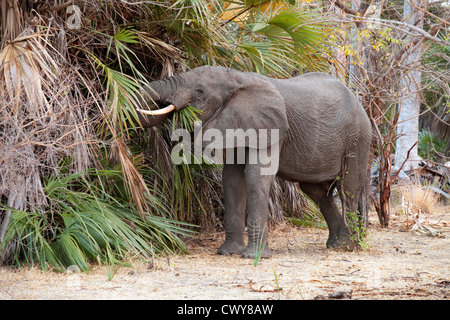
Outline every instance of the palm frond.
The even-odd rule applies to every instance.
[[[243,8],[245,15],[239,15],[238,29],[229,34],[232,43],[237,43],[237,46],[229,48],[234,52],[236,65],[242,64],[241,68],[250,67],[250,71],[284,77],[292,76],[292,72],[306,67],[309,71],[318,71],[325,67],[325,59],[320,55],[319,50],[325,57],[329,49],[324,45],[329,29],[324,26],[318,26],[307,21],[317,21],[316,17],[318,14],[304,7],[294,6],[286,1],[280,1],[269,4],[265,1],[257,1],[252,3],[242,2],[239,8]],[[250,9],[245,12],[245,8]],[[272,8],[276,5],[277,9]]]
[[[0,3],[0,11],[1,15],[0,28],[0,36],[4,36],[4,40],[12,40],[16,38],[21,32],[23,28],[24,14],[21,8],[20,4],[18,0],[2,0]]]
[[[0,76],[4,82],[9,98],[14,101],[18,99],[23,89],[29,101],[33,101],[40,105],[44,105],[47,101],[45,97],[45,85],[50,86],[55,77],[54,70],[56,70],[56,63],[47,52],[42,43],[42,37],[46,35],[43,31],[39,33],[23,34],[11,42],[6,45],[0,53]]]
[[[139,107],[138,102],[138,97],[141,95],[140,90],[142,86],[139,82],[132,77],[109,67],[100,61],[96,56],[92,54],[92,57],[96,65],[102,72],[105,78],[105,83],[107,96],[106,99],[108,103],[105,113],[105,121],[104,125],[109,124],[112,126],[104,131],[108,132],[110,130],[116,130],[125,134],[127,134],[129,124],[136,124],[138,121],[138,117],[136,113],[136,108]]]
[[[146,220],[138,218],[137,209],[134,205],[121,204],[110,195],[108,191],[97,187],[95,181],[87,181],[88,177],[104,178],[113,175],[113,171],[91,171],[84,173],[73,174],[60,178],[53,176],[46,181],[45,190],[52,204],[53,215],[52,220],[37,212],[27,212],[13,209],[10,226],[5,236],[5,240],[0,243],[1,250],[9,242],[14,242],[17,248],[14,258],[19,265],[21,261],[21,254],[25,256],[26,262],[31,264],[38,262],[45,270],[48,263],[57,270],[62,271],[70,265],[75,265],[84,271],[88,271],[90,262],[99,262],[113,265],[126,259],[131,255],[150,259],[154,253],[165,251],[175,252],[179,250],[187,251],[179,235],[188,236],[194,233],[185,227],[193,226],[177,222],[165,217],[147,214]]]
[[[118,61],[117,62],[121,73],[125,72],[124,71],[124,62],[130,68],[133,74],[134,78],[137,78],[143,81],[147,81],[145,77],[134,64],[133,59],[139,63],[141,68],[145,69],[142,63],[134,51],[129,48],[126,44],[139,44],[139,38],[137,33],[134,29],[124,28],[112,36],[111,39],[106,56],[108,58],[111,47],[114,43],[115,55]]]
[[[118,159],[121,166],[127,193],[130,194],[132,199],[136,205],[141,218],[145,219],[145,212],[151,211],[147,203],[148,199],[152,202],[153,198],[142,176],[137,169],[135,164],[131,160],[131,153],[121,137],[116,136],[112,145],[112,156]]]

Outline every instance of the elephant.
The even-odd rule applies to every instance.
[[[245,160],[240,162],[226,160],[223,165],[222,182],[225,210],[224,214],[225,240],[218,250],[218,254],[238,254],[245,258],[253,258],[258,255],[263,258],[271,258],[272,252],[268,245],[268,203],[272,184],[276,175],[286,180],[298,183],[301,190],[317,204],[328,226],[329,234],[326,244],[328,248],[349,246],[352,234],[344,212],[352,212],[365,216],[367,197],[365,192],[368,182],[369,157],[372,138],[372,126],[367,114],[355,95],[341,82],[330,75],[318,72],[307,73],[288,79],[278,79],[218,66],[202,66],[167,78],[151,82],[145,92],[146,97],[140,101],[142,109],[138,113],[142,127],[154,127],[172,113],[190,105],[202,111],[199,116],[204,129],[212,128],[224,132],[229,129],[259,129],[276,130],[279,136],[260,148],[256,145],[245,144],[245,148],[254,152],[276,152],[278,156],[277,170],[270,174],[261,175],[261,168],[268,165],[258,161],[248,162],[248,151]],[[342,211],[338,206],[333,196],[335,190],[341,195]],[[247,246],[245,242],[245,228],[247,228]]]

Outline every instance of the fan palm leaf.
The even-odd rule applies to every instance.
[[[29,101],[33,101],[41,105],[46,103],[45,93],[44,90],[45,86],[51,86],[51,81],[55,79],[55,75],[53,70],[56,70],[57,66],[56,62],[48,55],[43,43],[44,32],[27,34],[31,31],[28,30],[13,41],[7,44],[0,53],[0,76],[4,82],[9,98],[14,101],[18,99],[23,89]]]
[[[235,45],[234,47],[224,46],[225,50],[229,50],[234,53],[235,67],[246,68],[260,73],[284,77],[290,77],[293,71],[305,68],[310,71],[324,70],[326,66],[326,57],[329,50],[325,44],[327,35],[331,31],[324,26],[318,26],[307,21],[316,21],[317,13],[300,6],[292,5],[287,1],[276,1],[270,4],[266,1],[247,1],[229,2],[235,5],[231,10],[234,14],[225,23],[235,22],[238,26],[237,30],[229,33],[230,43]]]

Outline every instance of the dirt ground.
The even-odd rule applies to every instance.
[[[272,229],[270,235],[270,244],[274,252],[272,259],[263,260],[255,267],[252,260],[246,260],[236,256],[220,256],[215,253],[225,234],[202,234],[189,242],[190,254],[155,258],[153,262],[132,261],[132,267],[120,267],[112,279],[108,280],[106,267],[94,267],[90,274],[80,273],[61,274],[54,272],[45,273],[36,268],[24,269],[0,268],[0,299],[204,299],[208,300],[225,299],[327,299],[331,298],[364,299],[450,299],[450,209],[441,213],[425,218],[421,223],[441,231],[439,238],[410,232],[411,226],[403,217],[393,217],[390,229],[378,228],[377,218],[372,216],[367,243],[370,247],[359,252],[349,252],[324,248],[328,231],[315,228],[294,226],[287,222]]]

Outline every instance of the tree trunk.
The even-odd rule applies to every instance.
[[[420,103],[421,93],[421,79],[422,73],[420,69],[421,58],[424,52],[422,41],[408,50],[407,49],[403,65],[402,78],[400,87],[399,118],[397,128],[397,136],[395,158],[395,167],[398,171],[404,162],[403,170],[408,171],[412,170],[418,167],[421,159],[418,154],[418,151],[416,143],[418,139]],[[407,23],[423,29],[423,12],[414,7],[412,3],[424,8],[426,4],[424,0],[405,0],[404,5],[404,19]],[[405,43],[409,43],[410,37],[406,37]],[[408,150],[410,153],[408,160],[407,158]]]

